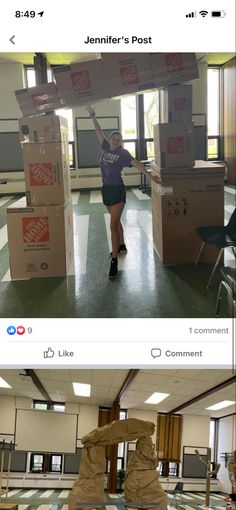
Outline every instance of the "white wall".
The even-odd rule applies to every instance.
[[[218,461],[221,465],[219,472],[218,477],[221,483],[221,487],[223,492],[227,493],[231,493],[231,484],[229,478],[228,470],[225,466],[224,460],[221,456],[222,453],[227,452],[229,453],[234,451],[236,448],[236,416],[230,416],[219,421],[219,429],[218,452]]]
[[[18,118],[22,115],[19,108],[13,91],[24,88],[23,73],[23,65],[18,63],[1,63],[0,66],[0,119],[7,118]]]
[[[3,395],[0,399],[0,434],[14,434],[15,424],[15,412],[16,408],[28,409],[31,408],[32,401],[31,399],[16,397],[5,397]]]
[[[157,413],[156,411],[132,409],[128,409],[127,416],[127,418],[135,418],[146,421],[149,421],[155,424],[155,432],[152,437],[152,440],[156,448],[156,437],[157,417]]]
[[[81,403],[79,411],[78,428],[78,435],[80,439],[85,435],[98,427],[98,414],[99,410],[97,406],[90,405],[82,404]]]
[[[209,447],[210,433],[210,417],[206,416],[183,415],[182,438],[181,443],[181,466],[182,468],[183,454],[183,446],[205,447]]]

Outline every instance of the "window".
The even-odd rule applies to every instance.
[[[53,472],[61,472],[62,468],[62,455],[50,455],[50,471]]]
[[[211,462],[216,464],[217,460],[218,435],[219,421],[220,420],[215,419],[211,419],[210,422],[210,429],[209,442],[209,446],[211,449]]]
[[[63,403],[51,403],[42,401],[38,401],[34,400],[33,403],[33,407],[34,409],[43,410],[50,410],[54,411],[65,412],[65,404]]]
[[[30,66],[28,66],[25,68],[26,76],[26,87],[28,88],[36,86],[36,77],[34,67]]]
[[[207,114],[208,112],[208,159],[216,160],[220,158],[220,68],[209,68],[207,77],[208,81]]]
[[[144,100],[144,125],[145,139],[153,139],[153,124],[157,124],[159,121],[159,94],[158,90],[153,92],[148,92],[143,94]]]
[[[48,407],[47,403],[35,402],[33,407],[35,408],[33,409],[42,410],[47,410],[48,408]]]
[[[30,469],[32,473],[45,473],[52,472],[61,473],[62,471],[62,455],[58,455],[42,453],[31,453],[30,456]]]
[[[132,96],[127,96],[121,99],[121,108],[122,130],[122,136],[124,140],[130,139],[134,139],[133,140],[137,138],[136,115],[136,96],[134,95],[130,95]]]
[[[42,454],[33,454],[32,452],[31,457],[30,466],[31,468],[31,472],[40,473],[38,472],[43,472],[44,455]]]
[[[117,464],[117,472],[119,472],[119,470],[124,469],[125,463],[125,458],[126,444],[123,442],[118,444]],[[125,420],[127,416],[127,411],[125,410],[120,410],[119,417],[120,420]]]

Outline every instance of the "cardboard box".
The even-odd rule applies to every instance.
[[[22,112],[23,116],[32,116],[40,114],[48,111],[52,111],[56,109],[62,108],[63,106],[58,94],[57,88],[54,82],[50,82],[52,83],[43,84],[39,86],[28,88],[23,89],[15,91],[15,95],[20,108]]]
[[[166,168],[162,169],[153,162],[151,162],[150,167],[152,176],[157,177],[159,181],[168,177],[182,176],[191,177],[211,175],[222,175],[222,172],[225,173],[225,163],[214,163],[210,161],[196,160],[194,166],[190,167],[178,167]]]
[[[54,69],[54,74],[59,94],[63,104],[68,105],[80,105],[92,103],[97,100],[103,99],[108,97],[107,85],[105,81],[104,71],[101,59],[83,62],[61,67],[59,67]]]
[[[26,143],[22,144],[25,178],[26,196],[28,205],[50,205],[63,204],[70,198],[70,174],[69,163],[68,144],[62,143]]]
[[[43,143],[60,142],[67,143],[69,142],[68,133],[68,121],[63,117],[56,115],[43,115],[38,117],[26,118],[24,117],[19,119],[20,141],[22,143]]]
[[[68,270],[71,266],[73,259],[73,226],[72,205],[70,200],[65,205],[47,206],[27,207],[25,199],[22,199],[21,203],[18,202],[17,206],[13,204],[7,208],[8,245],[9,249],[10,269],[12,279],[22,279],[58,276],[66,276]]]
[[[199,162],[197,169],[194,174],[184,175],[178,174],[157,179],[157,183],[152,180],[152,203],[153,237],[155,248],[162,262],[166,265],[179,265],[183,264],[194,263],[200,249],[201,241],[196,232],[196,228],[201,226],[224,225],[224,168],[217,164],[215,169],[213,164],[207,166],[207,162]],[[200,262],[212,263],[216,261],[218,250],[213,246],[206,246]]]
[[[141,53],[102,53],[102,59],[107,83],[109,91],[109,97],[118,96],[124,94],[128,94],[151,88],[153,87],[153,77],[152,75],[149,54]]]
[[[194,127],[193,123],[165,123],[161,124],[155,124],[153,127],[154,144],[155,164],[161,168],[189,166],[188,167],[194,166],[194,136],[193,131]]]
[[[151,53],[150,56],[150,60],[154,83],[154,87],[160,88],[166,86],[173,84],[178,84],[187,81],[199,78],[197,62],[196,58],[195,53]]]
[[[165,123],[176,122],[192,122],[192,85],[175,85],[165,88],[160,91],[161,115],[161,122]]]

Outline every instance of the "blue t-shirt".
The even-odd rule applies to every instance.
[[[101,147],[103,151],[102,156],[100,160],[100,164],[102,176],[103,185],[122,185],[123,183],[121,173],[124,167],[130,165],[130,163],[134,158],[127,150],[122,147],[120,147],[114,150],[110,150],[110,145],[107,139],[104,139]]]

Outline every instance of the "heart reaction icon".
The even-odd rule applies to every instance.
[[[19,335],[23,335],[25,332],[25,328],[22,326],[18,326],[17,329],[17,334]]]

